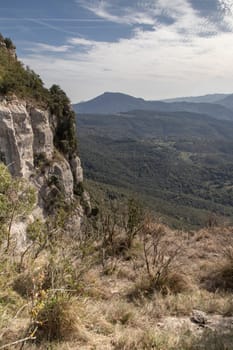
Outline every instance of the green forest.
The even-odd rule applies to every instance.
[[[232,178],[233,166],[232,143],[233,122],[227,121],[220,121],[207,116],[182,112],[167,113],[138,111],[117,115],[79,115],[77,120],[80,151],[86,177],[91,183],[93,188],[93,181],[106,192],[106,187],[111,186],[115,193],[122,191],[126,197],[134,195],[140,198],[143,203],[166,221],[178,228],[193,228],[207,225],[212,218],[220,223],[231,223],[233,218],[233,183]]]

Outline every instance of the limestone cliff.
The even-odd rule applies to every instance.
[[[57,121],[57,116],[53,114],[48,110],[35,107],[34,105],[18,99],[15,97],[10,99],[2,97],[0,101],[0,157],[8,167],[13,176],[21,176],[29,180],[35,187],[38,193],[38,205],[45,214],[51,209],[54,199],[61,195],[66,201],[71,202],[74,197],[74,189],[78,187],[82,188],[83,173],[80,160],[76,153],[67,155],[60,152],[55,148],[54,143]]]

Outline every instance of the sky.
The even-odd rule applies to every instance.
[[[193,96],[216,92],[233,93],[233,0],[39,0],[0,0],[0,32],[6,37],[11,37],[17,47],[18,58],[39,74],[48,87],[54,84],[59,84],[69,97],[73,103],[88,100],[107,91],[126,93],[135,96],[153,100],[183,96]]]

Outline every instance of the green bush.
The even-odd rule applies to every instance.
[[[49,105],[51,113],[57,116],[57,124],[55,132],[54,142],[56,147],[61,153],[65,154],[68,158],[72,158],[73,155],[77,153],[77,141],[75,119],[75,114],[72,110],[70,106],[70,102],[68,98],[62,89],[57,85],[53,85],[48,92],[50,93],[49,100]]]

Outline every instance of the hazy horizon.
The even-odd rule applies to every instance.
[[[202,95],[182,96],[178,96],[170,97],[159,99],[154,98],[150,99],[145,98],[142,96],[129,94],[121,91],[104,91],[98,95],[93,96],[87,99],[76,102],[73,102],[73,104],[85,102],[89,101],[106,93],[128,95],[135,98],[141,98],[145,100],[146,101],[163,101],[175,99],[195,98],[207,96],[212,95],[229,95],[233,94],[233,92],[218,92],[211,94],[207,93]]]

